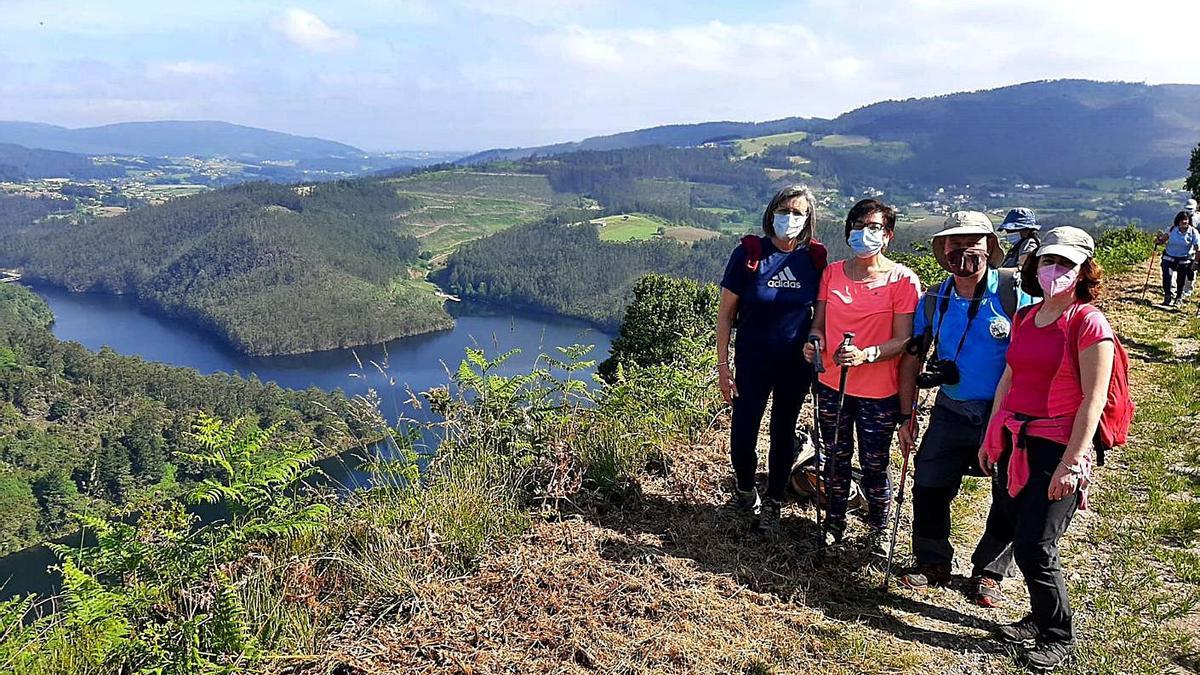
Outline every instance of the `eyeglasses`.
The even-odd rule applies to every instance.
[[[808,212],[800,210],[784,208],[780,207],[773,212],[778,215],[790,215],[798,217],[805,218],[808,216]]]
[[[886,227],[881,223],[868,223],[861,221],[856,221],[851,224],[851,229],[856,230],[869,230],[872,232],[882,232]]]

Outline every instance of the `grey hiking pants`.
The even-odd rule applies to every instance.
[[[913,523],[912,550],[918,564],[935,565],[953,565],[954,550],[950,541],[951,523],[951,504],[957,495],[964,475],[983,475],[977,465],[977,455],[986,427],[988,405],[969,406],[979,410],[968,410],[939,395],[916,457],[913,493]],[[972,558],[976,574],[985,574],[998,580],[1015,573],[1011,543],[985,537],[978,544]]]
[[[1032,615],[1042,641],[1070,641],[1074,639],[1071,608],[1062,571],[1058,545],[1078,507],[1079,496],[1077,492],[1064,499],[1052,502],[1047,494],[1051,478],[1065,451],[1065,445],[1037,437],[1028,437],[1027,444],[1030,473],[1029,480],[1016,497],[1011,497],[1007,491],[1008,452],[996,468],[986,534],[995,542],[1012,542],[1016,561],[1025,579],[1029,594]]]

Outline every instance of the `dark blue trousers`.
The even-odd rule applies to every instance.
[[[783,500],[795,456],[795,435],[798,416],[811,382],[811,367],[803,358],[799,348],[779,353],[755,350],[739,346],[735,352],[735,379],[738,395],[733,402],[730,450],[732,465],[739,490],[748,490],[753,487],[758,458],[756,448],[759,430],[769,397],[772,403],[770,426],[770,449],[768,459],[767,498]]]

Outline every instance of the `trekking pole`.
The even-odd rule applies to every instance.
[[[840,436],[840,428],[847,384],[848,367],[842,366],[839,380],[838,399],[836,411],[834,435],[831,450],[832,454],[837,452]],[[841,343],[838,349],[840,351],[847,347],[852,346],[854,332],[845,332]],[[823,528],[820,533],[822,548],[826,539]],[[818,489],[819,491],[821,475],[818,473]],[[818,501],[821,493],[818,491]]]
[[[1150,257],[1144,282],[1143,289],[1140,300],[1144,300],[1146,293],[1148,289],[1148,285],[1154,262],[1157,252],[1158,243],[1156,242],[1152,249],[1152,253]]]
[[[904,501],[904,493],[910,456],[915,449],[916,440],[915,436],[918,407],[919,391],[914,391],[908,426],[909,435],[914,446],[904,453],[901,470],[901,475],[896,498],[896,509],[894,514],[884,578],[882,588],[886,590],[889,583],[900,519]]]
[[[817,530],[817,553],[823,552],[825,541],[821,511],[822,485],[822,457],[824,450],[821,440],[818,395],[818,375],[825,372],[819,338],[810,336],[809,343],[814,347],[814,354],[812,365],[814,373],[812,378],[813,416],[814,425],[813,430],[814,445],[816,452],[815,512]]]

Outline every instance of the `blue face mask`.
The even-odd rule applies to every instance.
[[[874,229],[863,229],[859,230],[852,230],[848,242],[849,245],[857,257],[865,258],[877,254],[883,247],[885,238],[883,229],[876,230]]]
[[[775,213],[773,221],[773,229],[777,237],[784,239],[793,239],[798,237],[803,231],[807,220],[807,216],[799,216],[788,213]]]

